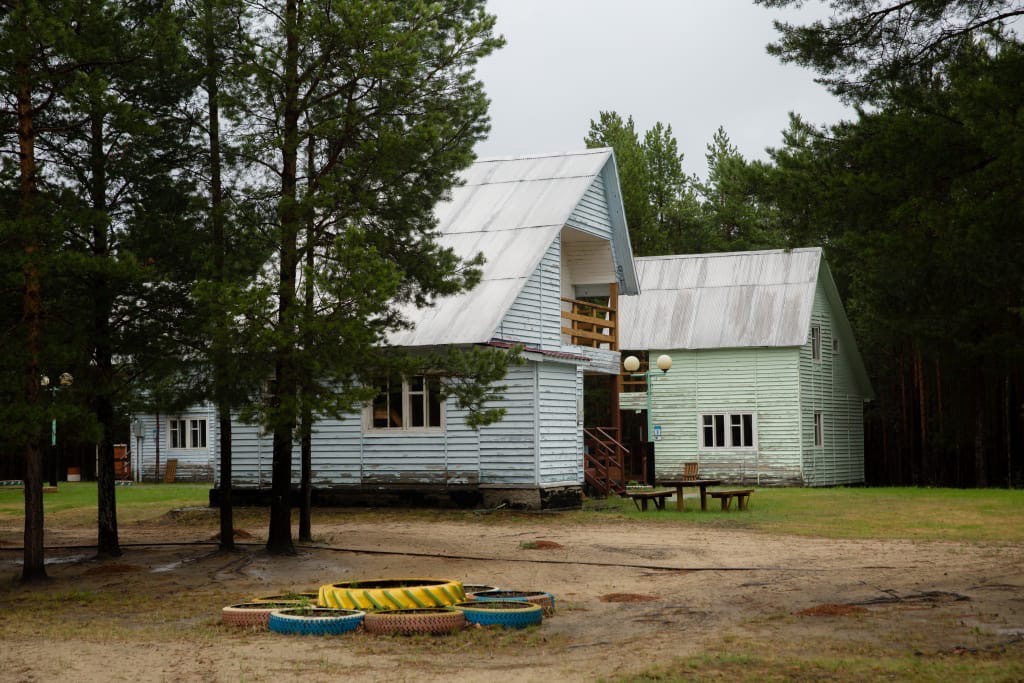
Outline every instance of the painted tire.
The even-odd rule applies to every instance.
[[[525,601],[539,605],[543,610],[544,616],[550,617],[554,615],[555,611],[555,601],[554,597],[551,593],[536,591],[497,590],[485,594],[476,599],[492,601]]]
[[[491,593],[500,589],[496,587],[479,584],[463,584],[463,589],[468,599],[474,599],[475,596],[478,596]]]
[[[380,611],[391,610],[442,607],[467,600],[461,582],[448,580],[428,579],[386,579],[380,580],[349,582],[320,586],[317,603],[320,607]]]
[[[263,630],[267,629],[271,612],[282,609],[295,607],[295,603],[250,602],[252,603],[242,603],[222,608],[222,623],[233,626],[253,627]]]
[[[274,610],[270,615],[268,624],[271,631],[284,634],[315,635],[335,635],[356,630],[364,618],[365,612],[354,610],[340,610],[317,608],[306,609],[296,608]]]
[[[292,605],[295,604],[308,604],[315,607],[319,595],[315,592],[290,592],[274,595],[255,598],[250,602],[257,603],[262,603],[269,602]]]
[[[439,608],[397,610],[369,613],[364,618],[364,628],[368,633],[385,634],[398,634],[409,635],[422,633],[435,634],[448,634],[464,628],[467,622],[464,613],[451,607],[437,607]]]
[[[484,626],[499,625],[508,628],[523,628],[541,623],[543,618],[543,611],[540,606],[530,602],[509,600],[495,601],[481,599],[457,604],[453,607],[464,612],[467,622]]]

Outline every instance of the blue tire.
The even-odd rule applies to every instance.
[[[492,601],[483,599],[460,603],[453,606],[464,612],[467,622],[485,626],[498,625],[508,628],[524,628],[528,626],[540,624],[543,619],[543,609],[538,605],[523,601],[504,600],[500,601]]]
[[[355,610],[342,610],[318,608],[305,609],[297,608],[271,611],[268,625],[271,631],[286,634],[313,635],[335,635],[356,630],[363,621],[366,612]]]
[[[474,599],[480,600],[497,601],[524,601],[533,603],[541,606],[545,617],[553,616],[555,612],[555,598],[551,593],[539,591],[497,590],[482,594],[475,594]]]

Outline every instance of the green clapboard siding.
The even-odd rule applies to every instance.
[[[664,477],[680,470],[683,462],[698,461],[702,475],[761,484],[802,484],[801,465],[798,365],[799,354],[796,348],[749,348],[682,351],[651,351],[650,358],[667,352],[673,359],[672,369],[666,374],[652,376],[652,425],[660,425],[662,436],[654,447],[657,476]],[[755,417],[755,447],[743,449],[705,449],[700,446],[699,420],[702,413],[752,413]]]
[[[849,358],[850,348],[845,348],[841,338],[837,354],[832,343],[838,334],[834,324],[834,314],[820,280],[815,293],[811,324],[821,326],[822,352],[820,361],[813,361],[809,330],[806,344],[800,348],[800,384],[801,438],[804,476],[807,486],[827,486],[860,483],[864,481],[863,398],[858,392]],[[824,441],[821,447],[814,446],[814,413],[819,410],[823,415]]]

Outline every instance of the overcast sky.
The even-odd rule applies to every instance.
[[[827,10],[812,1],[805,10],[783,12],[754,5],[752,0],[489,0],[488,10],[497,15],[497,31],[507,38],[507,45],[479,64],[478,73],[491,100],[492,128],[489,139],[477,146],[479,157],[510,156],[582,149],[590,120],[606,109],[633,116],[640,135],[657,121],[670,124],[684,154],[684,171],[705,176],[705,147],[720,124],[746,158],[766,158],[765,147],[778,146],[791,110],[813,123],[832,123],[851,114],[814,79],[814,73],[793,65],[784,65],[766,53],[765,46],[777,38],[772,19],[802,20],[826,16]]]

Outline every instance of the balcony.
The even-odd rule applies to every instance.
[[[610,351],[618,351],[617,287],[613,284],[606,304],[566,297],[561,297],[562,307],[561,315],[562,321],[562,334],[567,336],[571,345],[603,349]]]

